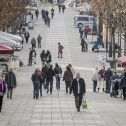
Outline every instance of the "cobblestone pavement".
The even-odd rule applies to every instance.
[[[126,102],[119,98],[110,98],[110,96],[102,92],[98,93],[92,93],[92,83],[91,79],[93,68],[98,65],[98,53],[91,53],[91,45],[89,45],[89,51],[86,53],[82,53],[80,50],[80,41],[78,31],[78,29],[73,27],[73,16],[78,13],[70,8],[66,10],[65,14],[59,14],[56,6],[55,9],[55,16],[51,23],[51,27],[49,28],[45,26],[43,20],[42,22],[41,15],[37,21],[35,19],[34,30],[29,31],[31,35],[37,37],[40,32],[43,38],[42,45],[42,49],[39,49],[37,49],[37,64],[31,67],[27,67],[28,57],[28,53],[30,45],[30,40],[29,44],[25,44],[23,51],[15,53],[24,61],[24,66],[20,70],[16,72],[18,85],[14,92],[12,100],[7,99],[5,95],[2,114],[0,112],[0,126],[126,126],[126,121],[125,117],[126,109]],[[43,97],[36,100],[33,99],[33,89],[31,80],[31,76],[35,68],[37,67],[41,68],[41,64],[39,56],[41,51],[43,49],[48,49],[52,52],[53,63],[58,62],[64,69],[67,63],[72,63],[77,72],[80,72],[82,77],[84,77],[86,82],[87,92],[88,110],[81,109],[80,113],[76,112],[73,95],[69,95],[65,94],[65,86],[64,82],[61,82],[61,90],[58,92],[55,87],[55,81],[54,79],[53,95],[47,94],[43,88]],[[63,59],[57,59],[57,43],[60,42],[64,45]],[[90,37],[87,39],[91,39]]]

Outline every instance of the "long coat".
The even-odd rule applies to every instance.
[[[16,87],[17,83],[16,81],[16,77],[14,73],[12,72],[8,72],[10,73],[7,73],[5,77],[5,81],[7,84],[8,88],[12,88]]]
[[[84,79],[80,78],[78,82],[77,83],[77,79],[75,78],[72,83],[71,87],[70,88],[70,93],[73,91],[74,96],[78,96],[78,83],[79,81],[79,86],[80,88],[79,93],[82,97],[83,95],[86,91],[86,88]]]

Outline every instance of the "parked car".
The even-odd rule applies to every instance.
[[[17,50],[21,50],[22,48],[22,41],[23,41],[22,37],[15,35],[5,32],[0,31],[0,36],[4,37],[5,38],[10,40],[8,41],[13,40],[13,42],[17,43],[15,45],[15,49]]]
[[[19,43],[6,37],[0,35],[0,44],[2,44],[7,45],[11,47],[15,50],[21,50],[22,49],[22,45]]]

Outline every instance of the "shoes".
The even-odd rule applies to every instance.
[[[42,95],[41,96],[42,98]]]
[[[32,98],[35,99],[35,96]]]
[[[79,109],[78,107],[77,112],[80,112],[80,108]]]

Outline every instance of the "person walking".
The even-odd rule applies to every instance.
[[[120,86],[123,91],[123,100],[126,100],[126,71],[121,79]]]
[[[76,78],[74,79],[70,88],[70,95],[72,92],[72,90],[75,97],[75,103],[77,110],[78,113],[80,110],[80,109],[82,102],[83,96],[84,96],[86,92],[86,88],[84,79],[80,77],[80,73],[77,73],[76,76]]]
[[[98,87],[97,85],[98,89],[98,93],[102,87],[102,90],[104,93],[105,89],[105,77],[104,79],[105,71],[105,66],[101,66],[100,70],[98,72],[99,79],[98,82]]]
[[[63,77],[63,81],[65,81],[66,87],[66,93],[68,93],[68,88],[70,91],[70,87],[73,80],[73,75],[69,66],[66,66],[66,71],[64,73]]]
[[[41,48],[41,44],[42,38],[40,35],[40,33],[38,37],[37,36],[38,48]]]
[[[41,74],[39,69],[37,68],[36,68],[34,73],[32,75],[31,79],[33,83],[33,98],[36,99],[34,98],[38,99],[39,95],[39,91],[41,80],[42,82],[41,78]]]
[[[27,44],[30,36],[30,35],[28,31],[27,30],[24,34],[24,35],[26,42]]]
[[[34,37],[31,39],[32,49],[36,48],[36,39]]]
[[[58,4],[59,14],[61,11],[61,6],[62,5]]]
[[[98,73],[98,67],[96,67],[94,72],[93,73],[92,79],[93,83],[93,92],[96,92],[97,83],[99,78]]]
[[[65,9],[66,8],[64,4],[62,6],[62,13],[64,13]]]
[[[46,62],[49,68],[51,62],[52,62],[51,54],[49,50],[47,50],[46,55]]]
[[[56,89],[59,90],[60,90],[60,80],[62,76],[62,70],[60,66],[59,66],[57,62],[55,65],[54,71],[56,80]]]
[[[106,93],[110,93],[110,89],[111,85],[110,81],[113,74],[112,69],[111,71],[111,67],[108,67],[106,71],[105,70],[105,75],[104,75],[106,82]]]
[[[49,68],[48,67],[46,63],[45,64],[41,71],[42,71],[44,79],[43,85],[44,83],[44,89],[48,88],[47,87],[47,85],[46,81],[47,83],[46,78],[46,74]]]
[[[88,39],[87,38],[88,32],[89,30],[87,26],[85,26],[83,30],[83,34],[84,38]]]
[[[32,54],[32,60],[35,65],[36,63],[36,55],[37,57],[36,51],[37,50],[33,49]]]
[[[58,44],[58,58],[64,58],[62,56],[63,52],[63,48],[64,48],[59,42]]]
[[[33,56],[33,51],[30,47],[29,52],[29,57],[28,66],[32,66],[32,62],[33,58],[32,60]]]
[[[0,113],[2,109],[3,99],[4,95],[6,92],[6,84],[3,78],[3,75],[0,75]]]
[[[46,77],[47,89],[47,94],[49,91],[49,84],[50,86],[50,94],[52,94],[53,84],[53,78],[55,75],[53,68],[53,66],[51,64],[50,66],[46,73]]]
[[[54,9],[52,7],[51,12],[51,16],[53,20],[54,14]]]
[[[45,50],[42,50],[41,54],[40,55],[41,60],[42,64],[42,69],[45,65],[46,59],[46,55]]]
[[[35,11],[36,19],[38,19],[39,12],[38,9]]]
[[[7,93],[7,98],[8,98],[12,99],[13,89],[14,88],[16,88],[17,84],[15,73],[14,73],[12,68],[11,67],[9,71],[5,76],[5,81],[7,85],[8,92]]]
[[[86,45],[85,39],[82,37],[81,40],[81,47],[82,47],[81,51],[84,52],[86,49],[85,45]]]

